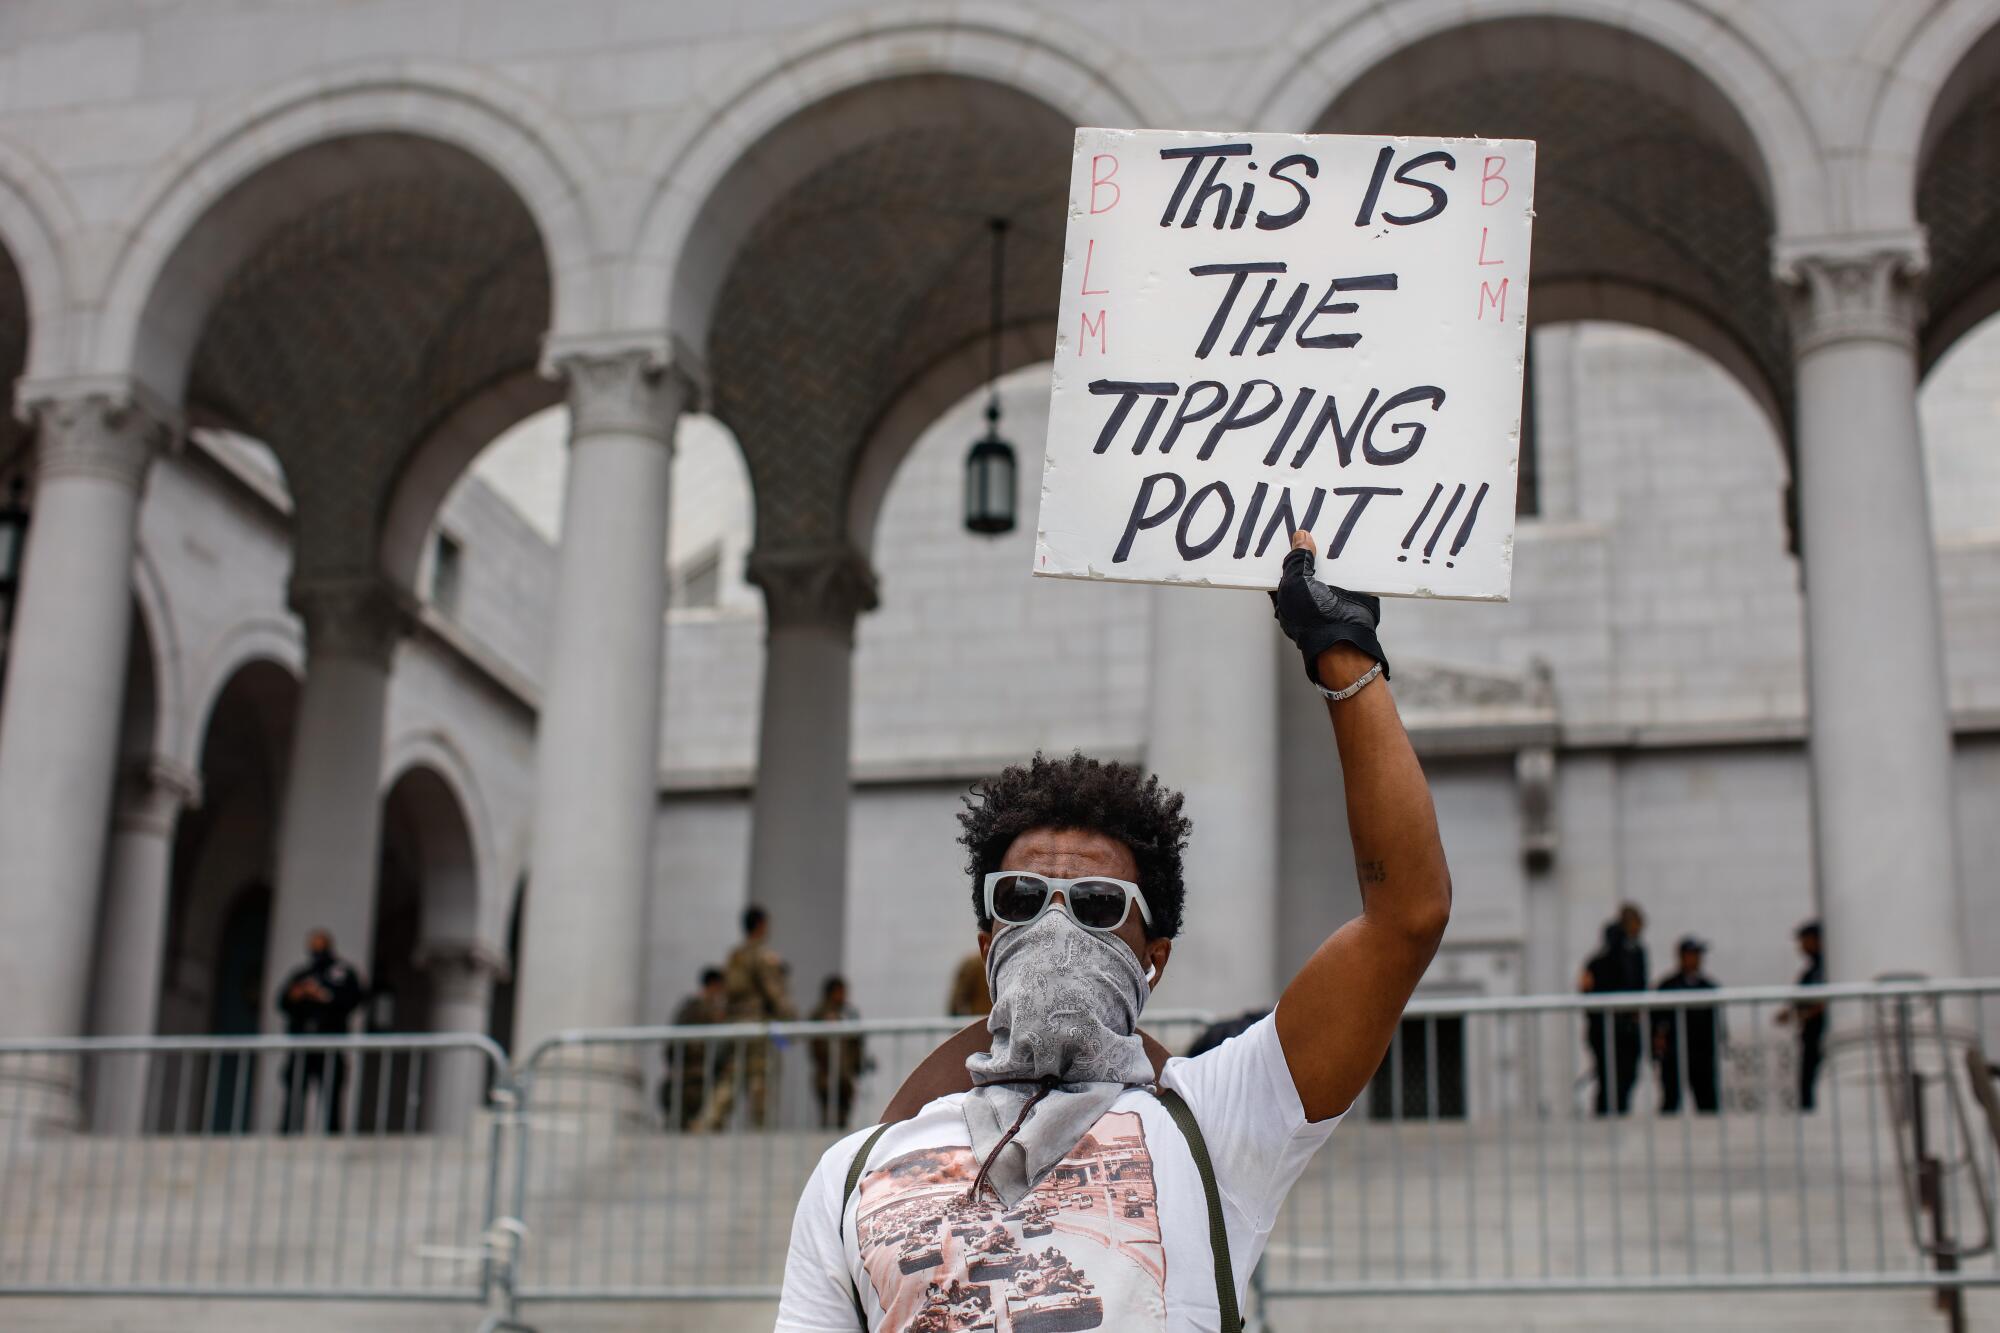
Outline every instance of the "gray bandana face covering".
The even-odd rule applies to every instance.
[[[963,1106],[975,1159],[990,1164],[985,1177],[1006,1207],[1012,1207],[1080,1141],[1125,1087],[1151,1084],[1154,1074],[1136,1026],[1150,989],[1137,958],[1124,941],[1083,930],[1061,909],[1052,909],[1029,925],[1003,928],[994,936],[986,963],[994,1004],[989,1017],[990,1049],[966,1060],[974,1087]]]

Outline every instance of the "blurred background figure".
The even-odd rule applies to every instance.
[[[315,928],[306,935],[307,961],[288,976],[276,1000],[289,1035],[310,1036],[340,1035],[349,1031],[350,1019],[367,995],[359,972],[334,953],[334,939],[325,928]],[[282,1124],[284,1133],[297,1133],[304,1127],[308,1092],[317,1088],[320,1104],[319,1124],[329,1133],[338,1133],[342,1126],[342,1098],[346,1069],[346,1056],[328,1051],[307,1051],[288,1056],[282,1069],[285,1092]]]
[[[1683,1071],[1697,1111],[1710,1114],[1719,1110],[1718,1065],[1724,1035],[1722,1018],[1714,1005],[1690,1005],[1683,1008],[1654,1010],[1651,1015],[1652,1053],[1661,1090],[1660,1111],[1670,1115],[1680,1110]],[[1702,971],[1708,943],[1692,935],[1683,936],[1677,944],[1678,968],[1658,984],[1661,991],[1715,990],[1717,983]]]
[[[1641,1027],[1637,1011],[1594,1011],[1585,1017],[1585,1039],[1592,1056],[1595,1085],[1594,1110],[1598,1116],[1608,1115],[1613,1105],[1619,1115],[1628,1112],[1640,1058]],[[1579,980],[1578,990],[1588,994],[1645,991],[1649,986],[1646,956],[1641,940],[1645,917],[1636,905],[1624,904],[1617,917],[1606,925],[1601,947],[1586,964]]]
[[[820,1127],[845,1130],[848,1126],[854,1099],[856,1082],[864,1069],[865,1055],[863,1039],[858,1036],[812,1039],[810,1047],[814,1089],[820,1112]],[[815,1022],[839,1022],[859,1019],[859,1013],[848,1004],[847,982],[836,975],[825,978],[821,1000],[810,1016]]]
[[[770,1023],[797,1017],[789,993],[789,968],[767,942],[771,923],[764,909],[753,904],[742,913],[743,940],[729,956],[723,969],[728,1022]],[[739,1043],[743,1058],[742,1078],[750,1125],[762,1128],[768,1112],[768,1081],[773,1061],[774,1045],[769,1039],[754,1039]],[[733,1107],[737,1082],[735,1078],[717,1079],[697,1127],[711,1131],[725,1123]]]
[[[708,1088],[727,1080],[729,1042],[684,1041],[669,1043],[666,1048],[666,1072],[659,1089],[659,1104],[668,1124],[689,1130],[702,1110]],[[699,990],[684,999],[674,1014],[673,1025],[681,1027],[712,1025],[728,1021],[728,1010],[723,971],[711,965],[701,972]]]
[[[976,1017],[988,1014],[992,1006],[984,959],[978,951],[974,950],[962,959],[954,975],[947,1001],[947,1013],[952,1016]]]
[[[1780,1026],[1795,1023],[1799,1028],[1797,1105],[1802,1113],[1816,1110],[1816,1086],[1823,1059],[1826,1027],[1826,1004],[1802,1002],[1780,1011],[1775,1017]],[[1801,986],[1824,985],[1826,981],[1820,922],[1813,919],[1801,925],[1795,933],[1798,948],[1809,962],[1794,983]]]

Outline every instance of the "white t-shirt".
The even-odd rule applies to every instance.
[[[826,1153],[806,1186],[796,1212],[776,1328],[779,1333],[854,1333],[856,1286],[872,1330],[1005,1333],[1100,1327],[1118,1333],[1189,1333],[1220,1328],[1206,1198],[1188,1143],[1161,1102],[1148,1090],[1128,1088],[1070,1154],[1014,1209],[1004,1211],[989,1190],[976,1205],[966,1200],[977,1171],[958,1093],[939,1098],[885,1133],[872,1150],[858,1188],[843,1210],[842,1195],[851,1161],[871,1130],[849,1135]],[[1270,1016],[1196,1059],[1170,1059],[1160,1081],[1183,1096],[1203,1130],[1221,1195],[1239,1304],[1286,1194],[1339,1120],[1307,1122]]]

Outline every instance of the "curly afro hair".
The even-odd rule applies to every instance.
[[[1192,823],[1182,814],[1184,797],[1132,765],[1089,758],[1079,752],[1057,760],[1037,753],[1028,764],[1008,766],[996,778],[973,786],[958,817],[961,824],[960,842],[967,850],[975,911],[983,929],[992,926],[984,911],[984,875],[1002,868],[1002,858],[1017,836],[1034,829],[1087,830],[1115,838],[1130,847],[1137,864],[1138,883],[1152,918],[1147,934],[1152,938],[1176,936],[1181,928],[1184,901],[1183,854]]]

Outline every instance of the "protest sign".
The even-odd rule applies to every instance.
[[[1034,571],[1049,576],[1250,588],[1274,587],[1292,528],[1305,527],[1319,542],[1321,578],[1351,589],[1397,595],[1505,601],[1510,584],[1535,151],[1532,141],[1084,129],[1076,132],[1057,347]]]

